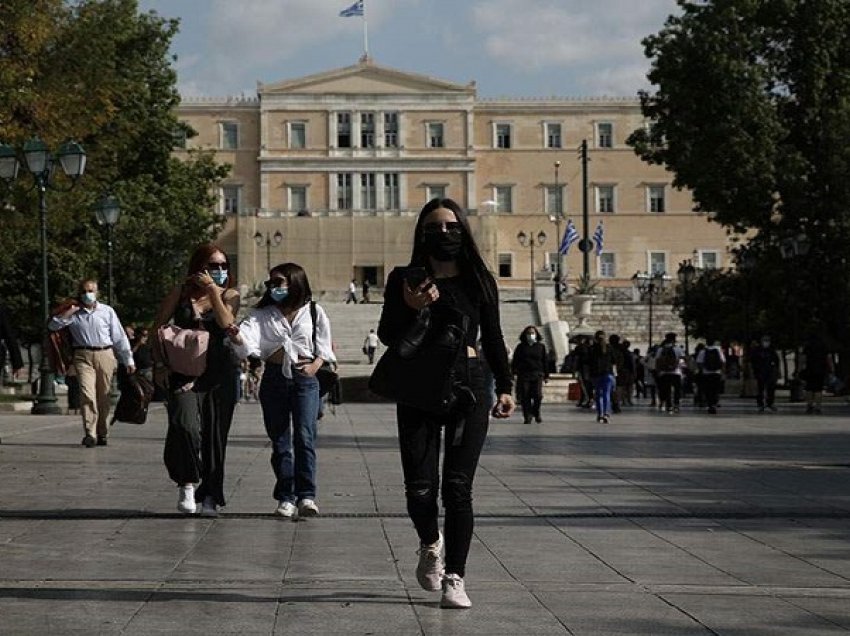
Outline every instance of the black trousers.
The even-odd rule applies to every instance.
[[[219,371],[221,377],[214,382],[202,375],[192,389],[184,392],[176,392],[180,379],[171,376],[167,401],[168,415],[168,426],[164,451],[164,461],[170,478],[179,485],[201,482],[195,493],[196,501],[202,501],[210,495],[220,507],[226,505],[223,487],[226,446],[235,406],[238,375],[235,367]]]
[[[488,429],[488,401],[484,389],[483,373],[478,358],[467,360],[469,383],[478,401],[473,411],[463,418],[463,433],[459,441],[454,438],[461,418],[454,415],[436,416],[417,409],[399,404],[397,410],[399,441],[408,513],[415,527],[421,543],[430,544],[438,540],[438,493],[440,491],[445,512],[444,527],[446,572],[463,576],[474,527],[472,500],[472,484]],[[439,467],[441,437],[445,437],[441,488]]]
[[[701,379],[701,387],[706,407],[716,407],[718,402],[723,379],[721,373],[709,373],[702,374]]]
[[[668,410],[674,407],[678,407],[681,399],[682,383],[682,378],[679,374],[673,373],[661,373],[658,377],[658,384],[659,400]]]
[[[526,422],[532,418],[539,418],[541,405],[543,396],[543,378],[536,376],[524,376],[518,378],[518,388],[523,415]]]
[[[759,408],[770,407],[774,406],[776,386],[776,382],[760,377],[756,377],[757,389],[757,405]]]

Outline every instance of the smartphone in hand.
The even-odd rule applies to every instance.
[[[415,291],[428,277],[428,273],[424,267],[417,267],[413,266],[406,269],[404,277],[407,284],[410,289]]]

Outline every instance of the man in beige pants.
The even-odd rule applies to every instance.
[[[97,301],[98,284],[96,280],[82,280],[78,288],[78,302],[63,312],[52,317],[48,325],[49,330],[69,328],[74,349],[74,365],[79,379],[81,398],[81,410],[85,434],[82,444],[88,448],[107,445],[108,426],[107,421],[110,408],[110,388],[112,376],[116,368],[116,356],[132,375],[135,370],[131,349],[125,331],[112,307]]]

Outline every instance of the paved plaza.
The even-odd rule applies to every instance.
[[[437,594],[419,590],[414,577],[416,539],[405,511],[392,405],[351,403],[320,421],[318,518],[296,522],[274,517],[269,449],[256,404],[239,405],[228,447],[226,489],[229,504],[218,519],[178,516],[175,491],[161,462],[166,413],[156,404],[147,425],[115,424],[107,448],[83,449],[78,418],[0,414],[0,634],[513,634],[741,634],[834,634],[850,632],[850,410],[845,403],[828,404],[820,416],[805,416],[800,405],[781,404],[778,414],[758,415],[751,404],[727,399],[717,417],[685,408],[679,416],[661,416],[640,405],[601,427],[589,413],[570,405],[544,406],[544,424],[522,425],[520,416],[493,424],[474,487],[477,521],[466,579],[472,610],[440,610]]]

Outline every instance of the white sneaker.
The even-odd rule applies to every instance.
[[[297,509],[295,505],[290,502],[286,501],[284,502],[279,502],[279,504],[275,511],[275,514],[287,518],[292,518],[297,516]]]
[[[188,485],[178,487],[179,497],[177,507],[178,511],[185,514],[194,514],[197,509],[196,503],[194,497],[194,484],[186,484]]]
[[[459,609],[466,609],[471,607],[471,602],[465,591],[464,580],[456,574],[447,574],[442,579],[442,595],[440,605],[441,608]]]
[[[313,500],[309,499],[303,499],[299,502],[298,509],[298,513],[300,517],[314,517],[319,515],[319,511],[318,507]]]
[[[439,591],[441,588],[441,584],[444,571],[444,564],[442,556],[443,544],[443,538],[440,532],[437,542],[431,545],[421,544],[417,553],[419,556],[419,560],[416,571],[416,577],[419,584],[423,589],[430,591]]]
[[[205,517],[218,517],[218,509],[214,499],[210,496],[207,496],[203,501],[200,514]]]

